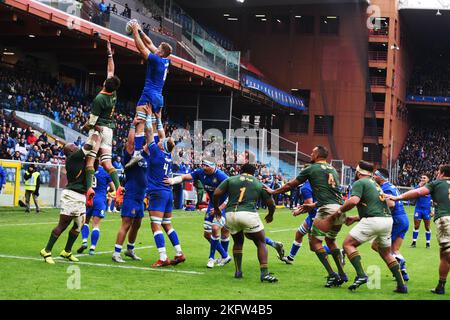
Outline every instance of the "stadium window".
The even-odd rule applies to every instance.
[[[326,34],[337,35],[339,32],[339,24],[340,20],[338,16],[321,16],[320,21],[320,33],[322,34]]]
[[[375,163],[381,163],[382,153],[382,145],[377,144],[373,143],[367,143],[363,144],[363,155],[362,157],[364,161],[367,161]]]
[[[314,119],[314,134],[326,135],[327,134],[333,134],[333,124],[334,120],[333,116],[317,115],[316,115]]]
[[[290,27],[290,21],[289,16],[285,15],[274,15],[276,16],[272,16],[271,20],[272,32],[275,33],[289,33]]]
[[[364,120],[364,136],[369,137],[382,137],[383,135],[384,123],[384,119],[366,118]]]
[[[298,116],[294,116],[289,118],[289,131],[292,132],[303,134],[308,134],[309,124],[309,116],[307,115],[302,115]]]
[[[294,28],[296,33],[301,34],[313,34],[314,32],[314,16],[294,15]]]

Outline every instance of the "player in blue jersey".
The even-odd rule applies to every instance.
[[[146,121],[152,123],[154,132],[156,133],[156,118],[150,113],[161,117],[161,109],[164,104],[162,92],[167,75],[170,62],[168,58],[172,52],[172,48],[168,43],[162,42],[157,48],[153,43],[151,39],[142,31],[137,21],[131,24],[132,27],[135,44],[141,55],[147,62],[147,67],[144,87],[140,98],[137,104],[136,113],[138,118]],[[144,124],[141,123],[136,126],[135,151],[135,157],[126,165],[131,166],[140,161],[139,152],[142,150],[144,142]],[[147,106],[151,108],[151,112],[146,111]]]
[[[214,218],[214,214],[213,195],[215,190],[222,182],[228,178],[228,175],[216,168],[215,163],[204,159],[202,162],[201,168],[195,170],[191,173],[186,174],[172,178],[168,178],[164,181],[169,185],[181,183],[184,181],[199,180],[203,185],[205,190],[208,194],[209,198],[209,202],[204,221],[204,237],[210,244],[210,252],[207,264],[207,268],[213,268],[215,263],[220,266],[223,266],[232,260],[231,256],[228,255],[229,235],[229,231],[224,227],[225,223],[225,214],[224,210],[227,203],[227,194],[224,194],[220,199],[220,208],[223,212],[222,219],[218,220]],[[219,252],[222,258],[216,261],[214,257],[216,250]]]
[[[172,187],[164,182],[167,178],[172,176],[172,157],[171,153],[175,146],[173,139],[165,137],[164,128],[158,129],[159,142],[152,141],[148,146],[149,157],[147,173],[148,180],[147,193],[149,201],[148,209],[151,220],[151,226],[155,241],[159,254],[159,259],[151,267],[162,267],[170,265],[174,265],[184,262],[186,259],[182,251],[177,232],[173,229],[171,221],[172,217],[173,201]],[[161,226],[168,236],[176,252],[174,259],[168,260],[164,237]],[[146,127],[150,136],[153,136],[153,126],[147,122]]]
[[[401,246],[406,233],[409,227],[409,220],[403,204],[401,201],[396,201],[394,206],[388,202],[391,212],[393,220],[392,232],[391,239],[392,243],[391,248],[392,255],[396,258],[400,266],[401,272],[405,281],[410,280],[406,270],[406,262],[400,251]],[[374,179],[381,187],[384,194],[394,196],[399,196],[400,194],[399,190],[394,185],[389,182],[389,173],[387,169],[383,168],[380,168],[374,172]],[[377,243],[373,241],[372,246],[374,250],[378,251]]]
[[[426,248],[430,248],[431,232],[430,226],[430,222],[432,215],[432,202],[431,195],[426,195],[417,198],[415,207],[414,216],[414,224],[413,239],[411,247],[416,247],[416,243],[419,233],[420,226],[421,220],[423,220],[426,232]],[[419,184],[416,188],[420,188],[426,185],[430,180],[428,175],[424,174],[421,177]]]
[[[287,264],[293,264],[295,257],[302,245],[303,238],[307,233],[310,239],[311,229],[318,209],[315,208],[310,211],[305,219],[296,232],[295,237],[290,252],[288,256],[284,256],[280,259]],[[303,204],[312,204],[316,202],[311,186],[308,180],[300,187],[300,193],[303,200]],[[301,209],[297,209],[293,211],[293,216],[297,216],[301,214]],[[341,264],[345,266],[345,261],[344,254],[341,253]],[[323,245],[324,248],[327,254],[331,254],[331,252],[327,245]],[[347,275],[344,273],[340,274],[342,279],[347,279]]]
[[[148,184],[147,175],[147,170],[149,159],[149,153],[146,147],[141,152],[142,159],[135,166],[125,169],[125,175],[124,186],[125,192],[121,207],[121,216],[122,220],[120,228],[117,234],[112,261],[120,263],[126,262],[121,257],[122,246],[128,233],[127,249],[124,254],[134,260],[142,260],[135,253],[135,243],[137,236],[145,210],[144,205],[145,192]],[[129,130],[127,141],[123,153],[123,160],[125,164],[133,156],[135,145],[135,128],[137,124],[145,121],[140,119],[135,118]],[[147,134],[146,139],[150,142],[153,137]]]
[[[108,191],[111,195],[115,195],[115,186],[109,174],[104,170],[102,166],[99,166],[93,178],[93,183],[92,185],[95,192],[95,195],[93,199],[93,207],[86,207],[86,220],[81,230],[82,238],[82,245],[78,248],[77,253],[82,253],[87,247],[87,243],[90,231],[89,224],[90,220],[92,219],[91,245],[88,253],[91,255],[95,254],[95,249],[100,237],[100,221],[105,218],[105,214],[107,209],[107,197]]]

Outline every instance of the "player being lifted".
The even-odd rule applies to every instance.
[[[416,247],[417,238],[418,238],[421,221],[423,220],[426,232],[426,248],[430,247],[431,234],[430,223],[432,215],[432,202],[430,194],[417,198],[414,213],[414,225],[413,238],[412,242],[411,247]],[[423,174],[417,187],[418,188],[425,186],[430,180],[427,174]]]
[[[409,191],[399,196],[387,196],[396,201],[408,200],[428,195],[430,194],[435,204],[436,203],[434,220],[436,227],[436,234],[440,249],[439,281],[437,287],[431,291],[436,294],[445,294],[445,287],[446,281],[450,268],[450,164],[444,164],[439,167],[439,172],[436,180],[432,181],[417,189]]]
[[[112,166],[112,152],[113,130],[115,127],[114,116],[114,112],[117,99],[116,91],[120,86],[120,79],[114,75],[115,68],[114,66],[113,53],[109,40],[107,43],[107,53],[108,57],[107,68],[107,79],[104,81],[102,90],[95,98],[92,104],[92,110],[88,121],[83,127],[84,130],[89,130],[89,139],[95,142],[94,146],[87,156],[86,162],[87,197],[86,206],[92,208],[95,192],[92,186],[95,173],[94,164],[99,152],[100,158],[100,162],[103,167],[111,177],[116,190],[120,187],[120,182],[116,169]]]
[[[51,251],[54,245],[60,236],[73,220],[73,225],[69,232],[68,238],[64,249],[60,254],[60,256],[74,262],[80,261],[72,255],[72,247],[77,238],[84,223],[86,208],[86,189],[85,158],[94,145],[92,140],[88,139],[82,148],[80,149],[73,143],[66,144],[63,150],[66,157],[65,169],[68,183],[61,194],[61,207],[58,225],[52,231],[46,247],[40,251],[40,255],[44,258],[45,262],[51,264],[55,263],[52,257]]]
[[[323,146],[318,145],[314,148],[311,155],[311,165],[301,171],[297,178],[293,179],[280,188],[273,190],[265,185],[265,190],[272,194],[279,194],[296,187],[307,180],[310,182],[314,193],[318,201],[312,205],[304,204],[300,212],[311,210],[316,206],[318,209],[311,231],[310,247],[316,254],[328,273],[327,281],[324,287],[331,287],[340,285],[348,280],[343,268],[343,262],[341,250],[336,246],[336,238],[345,220],[345,214],[338,219],[334,219],[331,216],[339,207],[343,202],[338,180],[338,174],[335,168],[326,162],[328,155],[328,150]],[[324,238],[338,269],[338,273],[334,272],[328,260],[326,251],[322,244]]]
[[[402,274],[405,281],[409,281],[409,276],[406,270],[406,262],[400,251],[401,246],[406,233],[409,227],[409,222],[407,214],[401,201],[398,201],[394,203],[390,203],[390,207],[393,220],[392,232],[391,237],[392,247],[391,245],[392,255],[398,260]],[[374,179],[380,186],[384,194],[396,196],[400,195],[399,191],[393,184],[389,182],[389,173],[387,169],[383,168],[380,168],[374,172]],[[376,242],[373,242],[373,249],[377,251]]]
[[[345,222],[347,226],[359,221],[357,225],[352,229],[344,241],[343,246],[347,256],[357,272],[357,276],[353,284],[349,286],[349,290],[354,290],[368,281],[368,277],[365,273],[361,263],[361,257],[357,249],[362,244],[369,241],[374,240],[379,254],[391,271],[397,282],[397,286],[394,292],[401,293],[407,293],[407,287],[402,276],[399,264],[391,253],[391,237],[393,221],[389,207],[388,201],[391,207],[395,205],[391,200],[387,200],[380,186],[372,179],[373,171],[373,165],[364,161],[360,161],[356,169],[355,181],[352,185],[351,197],[341,206],[338,209],[334,215],[337,218],[344,216],[346,212],[357,206],[359,216],[347,217]]]
[[[156,128],[155,117],[146,112],[146,106],[150,107],[153,114],[161,119],[161,110],[164,104],[162,92],[167,75],[170,62],[168,58],[172,52],[172,48],[168,43],[162,42],[157,48],[153,43],[151,39],[142,31],[137,21],[131,22],[135,44],[141,55],[147,62],[147,67],[144,87],[140,98],[137,104],[136,113],[139,119],[145,120],[152,123],[154,132],[156,133]],[[140,123],[136,126],[135,149],[135,156],[128,162],[126,166],[131,166],[138,162],[141,158],[139,154],[143,147],[144,141],[144,123]]]
[[[86,209],[86,220],[81,230],[82,238],[82,244],[76,253],[82,253],[87,247],[87,243],[90,231],[89,227],[89,223],[92,217],[92,222],[91,245],[88,253],[91,255],[95,254],[95,249],[100,236],[100,224],[107,210],[107,196],[108,192],[111,194],[115,194],[115,188],[111,178],[103,168],[99,166],[94,178],[93,186],[95,193],[93,200],[93,206]]]
[[[204,221],[204,237],[210,244],[210,252],[207,264],[207,268],[213,268],[215,261],[214,257],[216,250],[219,252],[222,258],[217,261],[218,266],[222,266],[231,261],[231,257],[227,254],[229,242],[229,231],[224,227],[225,217],[225,213],[221,220],[214,219],[213,207],[213,195],[215,190],[222,182],[228,178],[228,175],[221,170],[217,169],[214,162],[203,160],[202,163],[201,168],[195,170],[191,173],[186,174],[172,178],[168,178],[164,181],[169,185],[172,185],[192,180],[201,181],[209,197],[209,202]],[[227,202],[227,194],[224,194],[220,200],[220,209],[224,212]]]
[[[226,208],[226,225],[233,237],[233,254],[235,262],[235,278],[242,278],[242,260],[244,239],[244,235],[248,238],[253,241],[257,248],[257,253],[260,266],[260,278],[261,282],[276,282],[279,280],[268,272],[268,256],[265,238],[264,226],[256,209],[256,204],[260,199],[266,203],[269,211],[265,218],[266,222],[269,223],[273,221],[273,215],[275,211],[275,205],[273,200],[268,193],[263,190],[263,185],[254,175],[256,169],[254,165],[247,163],[241,166],[241,175],[231,177],[221,183],[216,189],[213,197],[215,218],[219,220],[223,217],[220,207],[220,200],[223,195],[228,194],[229,198]]]
[[[181,248],[177,233],[172,227],[173,194],[172,187],[164,182],[167,178],[172,176],[172,154],[175,144],[172,138],[166,138],[164,130],[161,126],[158,131],[159,142],[152,141],[148,146],[149,159],[147,172],[148,180],[147,194],[149,198],[148,210],[151,218],[151,226],[155,241],[159,254],[159,259],[151,267],[161,267],[181,263],[186,260]],[[168,259],[165,245],[165,241],[161,226],[168,236],[175,249],[176,254],[173,260]],[[146,128],[150,137],[153,136],[153,127],[150,123],[146,122]]]
[[[144,205],[144,200],[148,182],[147,173],[148,164],[150,160],[148,147],[146,145],[141,152],[142,159],[134,166],[125,169],[125,178],[124,187],[126,191],[123,200],[121,207],[121,216],[122,220],[120,228],[118,232],[112,257],[112,261],[121,263],[125,262],[121,256],[122,246],[128,232],[128,239],[127,250],[123,253],[134,260],[142,260],[135,253],[135,243],[137,236],[145,210]],[[130,127],[127,140],[123,154],[123,159],[124,163],[130,160],[134,153],[135,141],[135,128],[137,124],[145,121],[136,117]],[[149,135],[150,131],[146,130],[146,139],[148,143],[153,140],[153,136]]]

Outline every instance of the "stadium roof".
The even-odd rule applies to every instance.
[[[368,0],[247,0],[243,3],[240,3],[235,0],[194,0],[196,1],[188,0],[177,0],[176,2],[183,7],[190,8],[221,8],[244,7],[252,7],[271,6],[294,5],[328,4],[332,5],[348,3],[368,3]]]

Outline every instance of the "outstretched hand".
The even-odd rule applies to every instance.
[[[269,187],[265,185],[263,185],[263,189],[268,193],[272,195],[274,192],[274,190]]]

